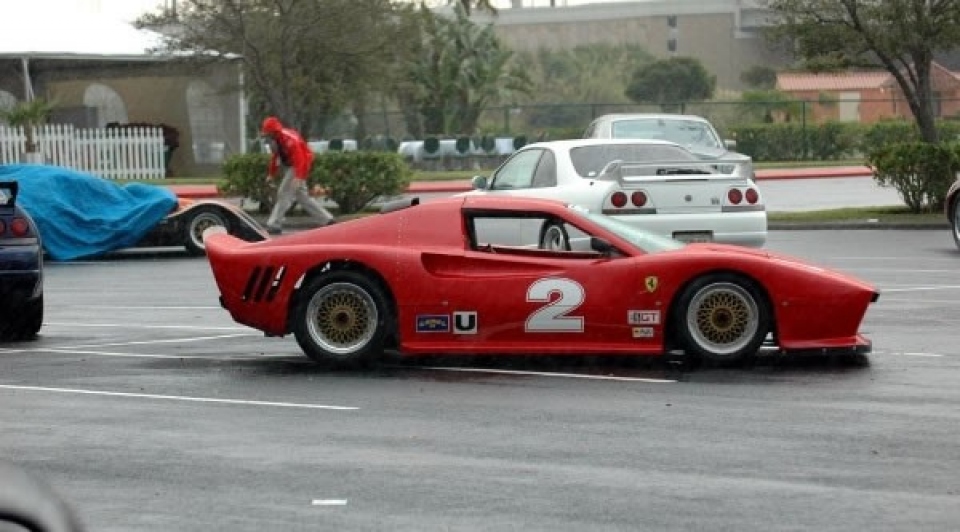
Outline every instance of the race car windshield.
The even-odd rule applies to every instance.
[[[571,210],[586,218],[632,244],[644,253],[648,254],[679,249],[687,244],[677,240],[655,234],[602,214],[588,212],[581,208],[571,205]]]
[[[612,126],[612,138],[633,138],[667,140],[689,148],[697,147],[714,149],[723,147],[722,142],[711,128],[703,122],[691,120],[670,120],[660,118],[656,119],[623,120],[614,122]]]

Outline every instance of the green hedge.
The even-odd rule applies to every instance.
[[[737,151],[752,156],[756,162],[775,161],[820,161],[841,160],[865,156],[877,149],[897,143],[921,140],[916,123],[900,120],[889,120],[870,124],[843,122],[829,122],[822,124],[802,124],[797,122],[747,125],[730,127],[730,132],[737,141]],[[960,139],[960,122],[943,120],[938,123],[941,140],[948,142]]]
[[[882,186],[895,188],[905,203],[912,212],[938,212],[943,209],[947,192],[960,168],[960,145],[956,142],[933,144],[921,142],[902,142],[881,147],[870,152],[867,158],[867,162],[874,172],[874,179]]]
[[[352,151],[346,152],[334,151],[316,155],[308,182],[309,187],[320,186],[326,191],[326,197],[336,203],[340,214],[350,214],[358,212],[380,196],[392,196],[402,193],[412,180],[413,172],[398,153],[379,151]],[[269,162],[269,154],[258,153],[231,156],[223,165],[224,180],[219,184],[220,194],[247,198],[259,202],[259,211],[264,214],[271,210],[274,202],[278,180],[274,180],[269,183],[265,179]]]

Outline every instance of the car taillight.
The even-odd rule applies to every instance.
[[[746,201],[750,204],[756,204],[759,199],[759,193],[754,188],[748,188],[745,195]]]
[[[647,202],[647,197],[645,193],[641,191],[637,191],[632,193],[631,197],[631,201],[634,206],[639,207],[643,207]]]
[[[733,188],[728,191],[728,200],[731,204],[737,205],[741,203],[743,199],[743,193],[739,189]]]
[[[621,192],[615,192],[611,197],[611,202],[615,207],[620,208],[624,207],[626,204],[628,199],[625,193]]]
[[[16,237],[25,237],[29,232],[30,226],[24,218],[14,218],[11,223],[10,228],[11,233]]]

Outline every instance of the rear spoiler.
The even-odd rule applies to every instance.
[[[627,162],[620,160],[615,160],[606,164],[595,179],[599,180],[616,181],[622,184],[670,180],[715,180],[744,179],[750,177],[743,174],[742,169],[747,162],[740,160],[728,160],[719,159],[707,161],[668,161],[646,162]]]
[[[15,207],[17,195],[18,197],[19,186],[18,182],[14,181],[0,181],[0,207]]]

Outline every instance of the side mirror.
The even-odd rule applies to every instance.
[[[602,238],[592,236],[590,239],[590,246],[591,250],[598,252],[605,256],[611,256],[615,250],[615,248],[609,242]]]
[[[725,139],[724,142],[725,147],[729,150],[735,150],[737,146],[737,141],[732,139]]]
[[[487,178],[483,176],[477,175],[472,178],[471,181],[472,188],[478,190],[483,190],[487,189],[488,183]]]

